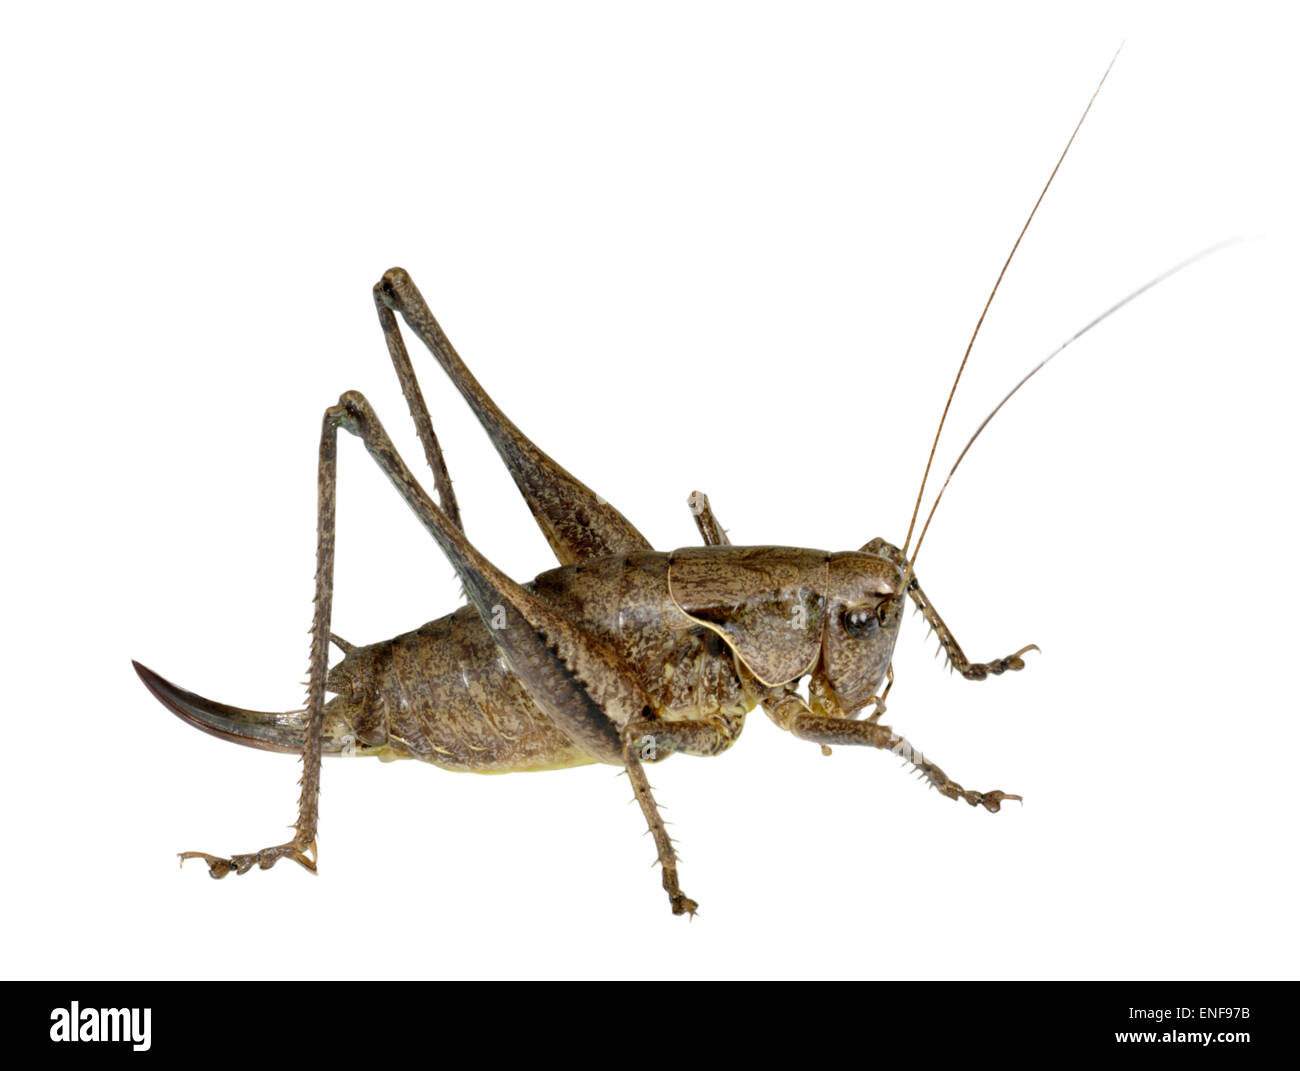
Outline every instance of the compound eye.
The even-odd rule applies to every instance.
[[[844,627],[847,633],[857,639],[865,639],[871,637],[877,632],[880,622],[875,609],[871,607],[844,611],[843,620]]]

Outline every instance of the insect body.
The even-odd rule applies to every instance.
[[[912,600],[938,636],[951,667],[972,681],[1023,668],[1027,647],[988,663],[971,663],[919,585],[914,568],[924,529],[912,553],[877,539],[852,552],[730,545],[705,495],[696,492],[689,503],[705,545],[671,552],[657,552],[616,509],[540,451],[496,406],[459,358],[406,271],[394,268],[373,288],[377,313],[437,488],[437,503],[410,473],[364,396],[348,391],[324,415],[320,447],[316,592],[309,690],[305,710],[273,715],[223,705],[181,689],[136,663],[142,681],[166,707],[205,732],[262,749],[301,753],[304,766],[298,816],[292,840],[254,853],[226,857],[186,851],[181,858],[203,858],[216,878],[290,858],[315,871],[320,760],[324,754],[369,754],[383,759],[416,758],[447,769],[486,772],[548,770],[599,762],[624,768],[653,836],[673,912],[694,914],[697,905],[680,889],[674,853],[643,768],[674,753],[711,757],[731,747],[755,706],[794,736],[823,746],[858,745],[889,750],[909,761],[942,794],[994,812],[1013,794],[965,789],[881,721],[892,678],[890,665],[905,601]],[[331,634],[337,437],[340,428],[357,436],[452,563],[471,604],[396,639],[356,647]],[[526,584],[518,584],[486,559],[466,537],[450,479],[398,325],[399,315],[429,349],[483,424],[561,565]],[[345,655],[331,670],[327,664],[331,639]]]
[[[297,835],[291,843],[228,859],[201,853],[216,878],[288,856],[313,869],[319,756],[343,752],[423,760],[448,769],[487,772],[552,769],[603,761],[626,768],[656,841],[674,913],[695,911],[677,884],[675,858],[641,765],[673,754],[716,755],[735,743],[748,712],[760,703],[778,726],[818,744],[860,744],[900,752],[943,794],[997,811],[1007,793],[967,791],[880,722],[904,600],[909,593],[938,633],[953,665],[972,680],[1023,666],[1022,651],[989,665],[970,663],[921,590],[902,552],[880,539],[851,552],[729,545],[705,495],[696,492],[689,501],[706,546],[666,553],[655,551],[615,509],[544,455],[504,417],[465,368],[405,271],[392,269],[375,289],[380,317],[440,489],[441,507],[428,496],[404,465],[364,397],[349,391],[325,415],[321,449],[317,598],[309,702],[303,713],[267,714],[221,705],[182,690],[137,663],[144,684],[170,709],[204,731],[259,748],[304,753],[307,763]],[[452,561],[472,604],[398,638],[360,648],[335,638],[345,657],[326,672],[332,580],[335,446],[339,426],[357,435]],[[562,564],[523,586],[502,574],[468,542],[393,313],[396,309],[425,341],[479,416]],[[807,701],[796,690],[803,677],[810,677]]]

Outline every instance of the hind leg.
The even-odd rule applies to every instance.
[[[572,564],[592,558],[652,549],[649,543],[620,512],[544,453],[503,413],[470,372],[432,314],[407,272],[394,267],[374,286],[374,298],[389,350],[436,477],[440,469],[433,459],[440,456],[396,320],[398,312],[428,348],[478,418],[515,481],[531,512],[561,564]],[[459,528],[457,516],[448,512],[449,519]]]
[[[682,893],[676,877],[676,860],[631,736],[619,728],[635,721],[643,725],[651,709],[651,699],[634,670],[617,651],[570,620],[529,589],[513,581],[482,555],[425,492],[405,465],[364,396],[349,391],[330,412],[338,425],[357,436],[455,568],[470,598],[516,678],[551,723],[594,759],[625,767],[655,841],[664,871],[664,884],[675,914],[694,913],[696,904]],[[679,741],[685,747],[707,746],[697,733]]]

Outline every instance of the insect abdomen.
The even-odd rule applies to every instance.
[[[377,748],[381,758],[414,757],[447,769],[487,773],[564,768],[594,761],[544,718],[505,664],[493,640],[472,606],[462,609],[388,641],[356,649],[331,671],[330,688],[341,693],[329,706],[350,725],[358,744],[358,754]]]

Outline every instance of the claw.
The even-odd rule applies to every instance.
[[[989,674],[997,676],[1009,671],[1018,671],[1025,668],[1025,662],[1021,656],[1030,651],[1041,652],[1037,645],[1031,644],[1022,648],[1018,651],[999,660],[988,664],[971,663],[962,671],[965,678],[972,680],[985,680]]]
[[[991,792],[983,794],[982,798],[976,802],[983,805],[989,813],[996,813],[1000,810],[1001,802],[1007,800],[1013,800],[1023,802],[1023,798],[1018,795],[1006,793],[996,790]]]
[[[1040,648],[1034,644],[1030,644],[1001,660],[994,672],[999,674],[1005,671],[1017,671],[1025,668],[1025,662],[1021,656],[1032,650],[1041,653]]]

